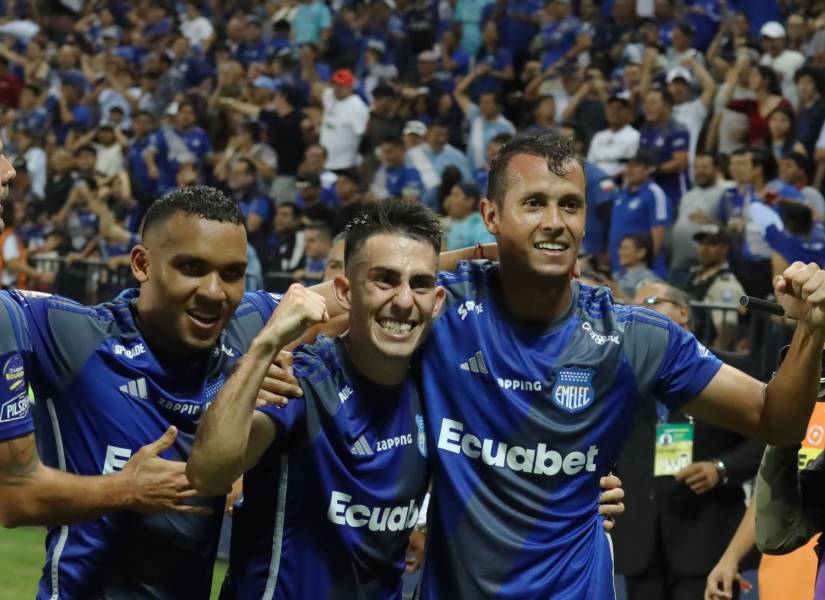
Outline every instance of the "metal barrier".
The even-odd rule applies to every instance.
[[[51,290],[46,290],[75,300],[81,303],[91,305],[114,297],[124,289],[138,285],[127,265],[114,270],[108,268],[105,262],[96,259],[68,262],[65,257],[51,256],[37,256],[30,259],[30,263],[39,270],[56,273],[56,278]]]

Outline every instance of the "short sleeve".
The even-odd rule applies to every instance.
[[[20,310],[5,292],[0,292],[1,296],[0,301],[0,442],[28,435],[34,431],[28,395],[28,381],[25,365],[26,354],[30,348],[27,334]]]
[[[251,212],[260,216],[264,220],[268,220],[272,215],[272,207],[270,202],[268,198],[262,197],[256,199],[253,203],[251,208]]]
[[[655,378],[651,393],[658,398],[672,411],[677,410],[701,393],[710,382],[722,366],[722,362],[695,338],[693,334],[681,328],[671,321],[668,321],[668,339],[665,353]]]
[[[690,136],[688,130],[680,129],[671,134],[669,141],[671,154],[684,151],[688,151],[690,144]]]
[[[479,106],[475,103],[471,102],[468,107],[466,114],[466,120],[471,124],[480,114],[480,110]]]
[[[266,405],[255,409],[268,416],[276,426],[277,432],[273,446],[276,451],[285,450],[295,445],[296,441],[300,439],[300,433],[306,429],[306,401],[302,398],[292,398],[286,406]]]
[[[652,185],[649,189],[649,199],[650,221],[653,226],[659,226],[663,225],[667,226],[669,223],[669,215],[668,198],[662,189],[657,185]]]

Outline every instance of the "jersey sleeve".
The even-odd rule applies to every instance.
[[[28,397],[28,381],[25,365],[25,359],[31,348],[21,310],[5,292],[0,292],[0,443],[32,433],[34,429]]]
[[[273,447],[275,451],[287,450],[295,444],[296,440],[300,438],[300,433],[306,429],[306,401],[302,398],[292,398],[286,406],[266,405],[255,409],[268,416],[275,424],[277,432]]]
[[[671,411],[675,411],[700,394],[710,382],[722,366],[722,362],[715,356],[690,333],[668,320],[668,337],[665,353],[655,378],[652,393],[664,403]]]
[[[669,212],[668,199],[662,188],[657,185],[651,185],[649,189],[648,207],[650,212],[649,215],[651,226],[667,226],[669,223]]]
[[[680,128],[674,131],[669,137],[669,147],[671,156],[678,152],[688,152],[690,145],[690,136],[687,130]]]

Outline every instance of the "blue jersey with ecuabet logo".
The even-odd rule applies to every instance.
[[[24,325],[22,312],[7,294],[0,292],[0,443],[27,435],[34,431],[28,396],[28,384],[23,357],[32,348]]]
[[[417,385],[411,380],[392,387],[378,385],[364,378],[352,365],[341,342],[323,338],[314,345],[301,347],[295,354],[294,371],[304,392],[303,398],[292,399],[286,407],[267,406],[259,409],[272,419],[277,428],[276,440],[255,467],[245,474],[243,501],[234,511],[230,566],[221,596],[225,599],[294,598],[366,600],[400,599],[405,554],[411,529],[416,523],[429,480],[424,422]]]
[[[113,301],[88,308],[61,297],[23,292],[0,292],[3,305],[17,313],[16,327],[22,332],[21,354],[37,399],[33,411],[39,451],[44,464],[75,474],[98,475],[119,471],[139,448],[158,439],[173,424],[179,431],[175,444],[160,456],[182,462],[188,458],[199,418],[229,376],[233,366],[276,307],[279,298],[265,293],[248,293],[214,348],[174,365],[159,363],[137,326],[133,303],[138,291],[132,289]],[[77,525],[49,528],[46,540],[46,560],[36,598],[85,599],[208,599],[223,509],[223,497],[198,500],[214,509],[211,515],[167,514],[141,514],[123,509]]]
[[[674,411],[701,392],[722,364],[692,336],[661,315],[643,308],[615,305],[608,290],[572,284],[572,305],[543,333],[522,328],[507,321],[498,289],[498,265],[488,262],[462,262],[454,274],[442,274],[439,283],[447,288],[447,303],[421,353],[422,390],[433,473],[433,490],[428,517],[428,547],[420,593],[423,599],[483,598],[512,599],[614,599],[611,545],[598,514],[599,478],[611,470],[642,402],[656,394]]]

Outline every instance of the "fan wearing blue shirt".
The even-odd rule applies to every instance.
[[[526,598],[615,598],[610,544],[598,516],[598,478],[613,466],[641,404],[656,396],[664,399],[670,410],[681,409],[696,418],[774,443],[794,443],[803,436],[817,396],[825,330],[825,271],[795,262],[776,282],[776,293],[788,312],[799,318],[791,349],[795,362],[785,361],[774,379],[767,385],[719,361],[690,334],[665,317],[644,308],[617,306],[606,288],[592,288],[570,280],[585,229],[585,177],[571,144],[548,135],[519,137],[502,149],[491,166],[489,194],[480,207],[489,230],[496,236],[500,263],[468,262],[439,280],[447,292],[446,304],[421,350],[421,385],[426,404],[425,429],[433,467],[433,490],[428,517],[428,547],[421,588],[422,599],[491,598],[514,600]],[[805,300],[791,294],[805,288]]]
[[[751,209],[751,216],[773,252],[772,260],[774,272],[780,271],[793,262],[815,263],[825,269],[825,230],[821,223],[814,222],[811,208],[797,203],[787,203],[783,208],[783,218],[764,204],[754,204]]]
[[[619,246],[622,240],[629,235],[641,235],[651,239],[653,252],[652,270],[661,277],[666,275],[665,248],[666,229],[670,221],[668,200],[663,191],[650,177],[655,167],[655,156],[646,152],[641,152],[627,164],[624,177],[625,185],[613,203],[608,234],[608,247],[611,271],[619,276],[623,270],[619,262]]]
[[[542,69],[545,70],[568,59],[574,59],[581,53],[588,50],[592,44],[592,33],[588,25],[583,23],[577,18],[571,14],[571,3],[566,0],[554,0],[548,7],[550,19],[541,27],[531,43],[531,50],[540,56]]]
[[[668,198],[672,209],[676,211],[682,196],[690,187],[688,171],[689,159],[690,135],[687,129],[671,117],[673,99],[666,89],[652,89],[645,96],[643,106],[645,122],[640,131],[639,150],[653,153],[656,158],[654,180],[664,191]]]
[[[380,147],[382,165],[377,171],[374,177],[372,186],[377,198],[382,199],[389,197],[401,198],[407,196],[411,196],[415,198],[421,198],[424,192],[422,179],[418,170],[414,167],[405,165],[405,149],[403,140],[399,137],[384,141]]]

